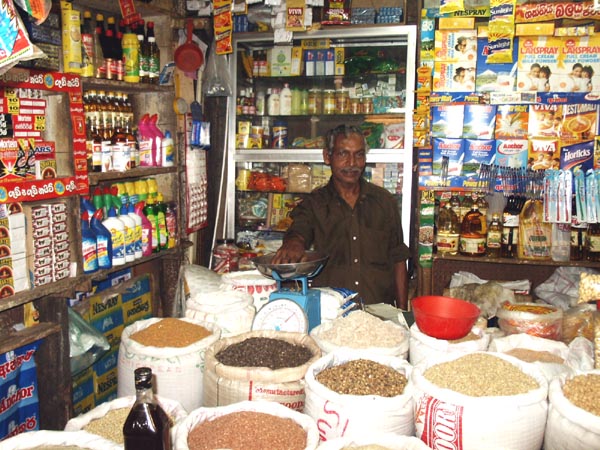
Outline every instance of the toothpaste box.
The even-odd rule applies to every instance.
[[[496,119],[496,105],[472,104],[465,104],[464,119],[462,134],[463,138],[480,139],[493,139]]]

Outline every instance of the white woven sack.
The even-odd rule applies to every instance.
[[[342,346],[323,338],[323,333],[327,332],[335,326],[337,321],[344,320],[344,317],[339,317],[336,319],[322,324],[312,329],[310,335],[325,354],[335,351],[346,351],[350,352],[357,351],[367,351],[373,355],[394,356],[407,359],[409,350],[410,332],[404,327],[391,321],[384,321],[387,325],[397,329],[399,334],[403,335],[403,338],[398,345],[386,347],[380,345],[376,345],[365,347],[359,341],[365,339],[365,330],[356,330],[356,347]]]
[[[145,320],[140,320],[126,327],[123,331],[119,350],[118,369],[118,396],[135,395],[134,370],[139,367],[148,367],[152,369],[155,381],[155,391],[159,396],[177,400],[188,412],[202,405],[204,364],[206,349],[220,338],[220,330],[215,324],[202,322],[193,319],[183,318],[182,320],[202,326],[213,333],[209,336],[186,347],[157,347],[144,345],[131,339],[131,335],[163,319],[152,318]]]
[[[210,293],[192,293],[189,300],[186,302],[185,317],[203,322],[214,323],[221,329],[221,336],[226,337],[237,335],[251,330],[256,311],[253,305],[253,298],[249,293],[234,290],[222,287],[219,291],[215,291]]]
[[[569,354],[569,348],[562,342],[552,340],[530,335],[525,333],[519,333],[495,339],[490,344],[488,350],[491,352],[498,352],[505,353],[516,348],[526,349],[536,351],[545,351],[553,354],[561,358],[566,361]],[[573,370],[564,363],[557,363],[541,362],[537,362],[529,363],[538,367],[549,383],[556,376],[569,373]]]
[[[490,340],[490,335],[481,331],[481,329],[474,327],[471,332],[478,334],[481,338],[457,343],[450,341],[431,337],[420,331],[415,322],[410,328],[410,342],[409,361],[414,366],[424,361],[431,361],[447,354],[464,354],[487,350]]]
[[[595,415],[576,406],[565,397],[562,389],[567,380],[577,375],[590,374],[600,375],[600,370],[592,370],[576,374],[567,374],[554,378],[550,384],[549,391],[549,409],[545,435],[544,446],[545,450],[588,450],[600,448],[600,418]]]
[[[319,443],[318,450],[341,450],[360,446],[377,445],[390,450],[429,450],[428,446],[424,444],[421,440],[413,436],[401,436],[391,433],[385,433],[381,434],[374,434],[370,436],[351,438],[337,438]]]
[[[70,419],[65,426],[65,431],[74,431],[83,430],[88,424],[94,420],[103,418],[112,410],[125,408],[130,409],[134,404],[136,396],[127,396],[125,397],[119,397],[111,401],[103,403],[89,411],[76,417]],[[187,416],[187,412],[178,401],[166,398],[157,395],[154,397],[167,414],[173,421],[173,425],[171,432],[172,439],[174,439],[174,426]],[[123,444],[119,444],[121,448]]]
[[[233,289],[250,294],[253,298],[253,305],[257,311],[269,301],[269,297],[271,293],[277,290],[277,283],[274,279],[265,277],[257,270],[251,270],[247,271],[240,271],[227,273],[222,276],[223,283]]]
[[[331,390],[316,380],[316,375],[323,370],[356,359],[366,359],[382,364],[400,372],[410,379],[412,367],[406,360],[392,356],[374,355],[369,352],[353,352],[337,351],[328,354],[311,364],[305,376],[306,388],[306,400],[304,412],[313,418],[319,425],[319,430],[322,441],[340,437],[357,438],[376,435],[380,433],[393,433],[399,435],[414,435],[414,421],[413,402],[410,385],[407,385],[403,394],[393,397],[385,397],[374,395],[350,395],[340,394]]]
[[[423,374],[429,367],[462,357],[464,354],[452,354],[415,366],[411,378],[414,391],[416,435],[431,448],[454,448],[464,450],[498,449],[507,450],[539,450],[542,446],[548,406],[547,401],[548,383],[539,369],[516,358],[500,353],[492,354],[503,359],[518,367],[525,373],[533,377],[540,384],[538,388],[523,394],[510,396],[474,397],[438,387],[425,378]]]
[[[45,446],[75,446],[92,450],[122,450],[123,446],[101,437],[84,431],[61,431],[41,430],[22,433],[0,442],[0,449],[5,450],[23,450],[37,448],[41,448]]]
[[[181,422],[175,428],[175,438],[173,450],[190,450],[188,446],[188,435],[195,426],[207,420],[211,420],[231,413],[243,411],[250,411],[270,414],[279,417],[292,419],[306,431],[307,435],[307,444],[305,450],[313,450],[317,448],[319,441],[319,436],[317,427],[313,420],[306,415],[288,408],[278,403],[266,401],[244,401],[229,405],[209,408],[205,407],[194,410]]]

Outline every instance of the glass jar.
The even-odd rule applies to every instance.
[[[361,100],[361,113],[364,114],[372,114],[374,109],[373,97],[363,97]]]
[[[331,89],[323,90],[323,114],[330,115],[335,114],[336,110],[335,95],[335,90]]]
[[[335,91],[335,108],[337,114],[349,114],[350,108],[350,100],[349,93],[347,89],[342,88]]]
[[[212,270],[220,274],[232,272],[238,270],[239,256],[239,250],[235,243],[234,239],[218,239],[215,247],[213,251],[213,255]]]
[[[323,113],[323,97],[321,89],[317,88],[313,88],[309,90],[308,97],[308,114],[314,114],[318,115]]]
[[[356,97],[352,97],[351,99],[350,97],[350,114],[360,114],[361,112],[361,108],[360,99]]]

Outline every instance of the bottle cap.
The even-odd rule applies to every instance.
[[[136,389],[148,389],[152,387],[152,370],[147,367],[141,367],[134,370],[134,377]]]

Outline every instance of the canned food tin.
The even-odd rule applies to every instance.
[[[273,135],[272,142],[273,148],[280,149],[287,148],[288,144],[288,132],[287,123],[282,121],[275,121],[273,128]]]

